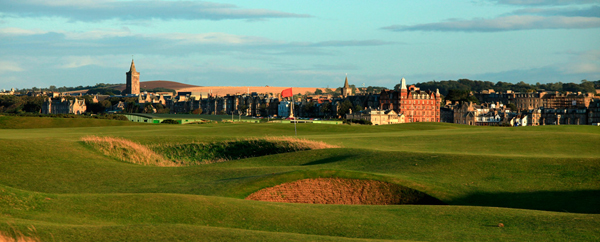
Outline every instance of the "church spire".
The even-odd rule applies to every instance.
[[[347,74],[346,75],[344,87],[346,88],[349,88],[349,86]]]
[[[135,73],[136,72],[135,63],[134,65],[134,61],[133,58],[131,64],[130,68],[130,72]]]
[[[350,95],[350,93],[351,89],[349,85],[348,80],[347,74],[346,73],[345,83],[342,89],[342,95],[344,98]]]
[[[407,89],[406,84],[405,78],[402,78],[401,81],[401,90],[406,90]]]

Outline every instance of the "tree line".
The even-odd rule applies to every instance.
[[[434,90],[439,89],[440,93],[445,96],[449,93],[450,90],[458,90],[479,92],[485,90],[492,89],[497,92],[506,92],[508,89],[516,92],[534,92],[538,90],[567,92],[588,92],[595,93],[595,89],[600,89],[600,80],[596,81],[592,81],[582,80],[580,84],[574,83],[564,83],[560,82],[543,84],[539,83],[533,84],[529,84],[524,82],[514,83],[502,82],[500,81],[495,83],[488,81],[484,81],[464,79],[457,80],[437,81],[422,82],[414,85],[422,90]],[[400,85],[399,83],[394,89],[399,89]]]

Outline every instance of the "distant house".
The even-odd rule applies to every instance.
[[[126,103],[122,101],[119,101],[118,103],[111,106],[110,109],[107,110],[108,113],[115,113],[122,112],[124,111],[126,107]]]
[[[363,120],[371,122],[374,125],[384,125],[391,124],[406,123],[406,117],[402,114],[398,114],[393,110],[382,110],[368,109],[364,110],[358,112],[352,113],[350,109],[350,113],[346,114],[346,119],[357,120]]]
[[[278,116],[281,117],[286,117],[290,116],[291,102],[290,102],[286,100],[285,101],[281,101],[278,106]]]
[[[64,98],[61,98],[57,100],[52,100],[49,96],[45,101],[42,106],[42,114],[82,114],[86,112],[87,108],[86,104],[84,99],[76,99],[68,100]]]

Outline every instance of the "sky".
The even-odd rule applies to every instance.
[[[166,80],[201,86],[228,86],[341,87],[347,74],[350,85],[394,87],[404,76],[408,84],[465,78],[473,80],[534,83],[595,81],[600,79],[600,0],[433,0],[411,1],[387,0],[372,1],[356,0],[302,0],[274,1],[268,0],[183,1],[153,0],[0,0],[0,89],[41,87],[84,86],[100,83],[123,83],[133,57],[141,81]]]

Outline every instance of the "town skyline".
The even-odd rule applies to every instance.
[[[122,83],[133,55],[141,75],[140,81],[165,80],[200,86],[247,86],[338,87],[347,73],[353,85],[393,87],[404,77],[410,85],[418,82],[465,79],[515,83],[519,82],[534,83],[595,81],[600,79],[600,44],[595,41],[600,35],[600,1],[584,0],[567,2],[552,0],[524,1],[489,0],[448,2],[442,1],[429,1],[417,3],[400,3],[393,1],[382,1],[375,5],[361,2],[327,3],[307,1],[300,3],[237,0],[205,2],[191,1],[75,1],[65,0],[48,2],[0,0],[0,88],[29,88],[33,87],[93,85],[97,83]]]

